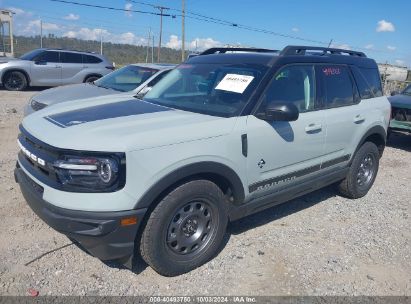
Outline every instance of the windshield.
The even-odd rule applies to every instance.
[[[37,56],[43,52],[45,51],[41,49],[36,49],[38,50],[29,51],[31,52],[26,53],[20,57],[20,59],[25,60],[32,60],[37,57]]]
[[[149,102],[170,107],[203,114],[225,117],[230,117],[239,115],[247,102],[250,96],[257,86],[267,69],[267,67],[261,65],[239,64],[214,64],[182,64],[171,72],[148,92],[144,99]]]
[[[153,69],[142,67],[137,66],[129,65],[113,72],[95,81],[94,84],[98,86],[124,92],[133,90],[136,88],[158,71],[157,69]]]
[[[411,85],[407,87],[407,88],[401,93],[405,95],[410,95],[411,97]]]

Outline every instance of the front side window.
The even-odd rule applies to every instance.
[[[313,65],[296,65],[292,66],[287,66],[283,68],[275,75],[262,97],[262,103],[257,113],[264,113],[266,107],[270,104],[276,104],[293,103],[298,108],[300,113],[311,111],[315,109],[315,71]]]
[[[75,63],[82,64],[82,55],[77,53],[63,52],[60,53],[61,58],[61,62],[64,63]]]
[[[239,115],[263,76],[267,70],[266,66],[255,64],[231,64],[197,63],[195,64],[183,64],[174,69],[155,85],[151,91],[145,96],[144,100],[157,104],[193,112],[222,117],[230,117]]]
[[[354,104],[354,89],[352,80],[348,68],[345,66],[341,66],[326,65],[318,67],[319,68],[323,82],[325,93],[325,108],[331,108],[350,105]]]
[[[129,65],[113,72],[95,81],[94,84],[101,87],[108,88],[124,92],[133,90],[136,88],[158,71],[159,70],[149,68],[141,67],[137,66]]]
[[[35,61],[49,63],[58,63],[60,62],[59,53],[60,52],[54,51],[45,51],[35,58]]]

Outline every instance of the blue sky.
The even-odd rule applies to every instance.
[[[411,67],[411,17],[411,0],[370,1],[348,0],[341,1],[325,0],[290,0],[286,1],[268,0],[219,0],[186,0],[186,10],[248,26],[269,30],[286,35],[299,37],[326,43],[333,39],[333,46],[361,50],[380,62],[388,62]],[[12,8],[15,12],[15,33],[29,36],[39,34],[39,18],[43,20],[44,34],[50,33],[85,39],[99,39],[101,32],[105,41],[144,44],[150,27],[153,31],[157,41],[159,28],[159,17],[135,13],[84,7],[44,0],[0,0],[0,8]],[[190,49],[196,46],[200,49],[225,44],[275,48],[281,48],[289,44],[314,44],[309,42],[268,34],[260,33],[232,27],[186,18],[186,44]],[[164,17],[163,38],[163,46],[179,48],[181,44],[181,18]],[[84,3],[146,11],[155,11],[152,7],[124,0],[76,0]],[[181,9],[181,0],[140,0],[145,2],[177,9]],[[178,11],[170,11],[171,14],[179,14]]]

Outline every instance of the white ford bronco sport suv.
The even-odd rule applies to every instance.
[[[87,103],[73,101],[50,107],[26,117],[21,124],[18,139],[20,147],[15,177],[27,202],[37,215],[53,228],[66,235],[91,254],[103,260],[125,260],[134,254],[140,254],[145,261],[161,275],[172,276],[187,272],[205,263],[218,252],[228,222],[284,202],[330,184],[338,183],[342,195],[355,199],[366,195],[376,178],[380,158],[384,150],[390,115],[390,103],[383,95],[376,62],[359,52],[317,47],[289,46],[281,51],[258,49],[210,49],[180,65],[166,76],[141,100],[134,98],[126,100],[114,96],[100,97]]]

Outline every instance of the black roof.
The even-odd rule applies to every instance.
[[[244,48],[213,48],[205,51],[199,55],[188,59],[189,63],[241,63],[264,65],[270,67],[278,64],[282,65],[292,63],[315,63],[338,64],[345,64],[368,68],[377,68],[377,64],[373,59],[367,58],[365,54],[360,52],[342,49],[320,47],[302,46],[287,46],[281,51],[264,49]]]

